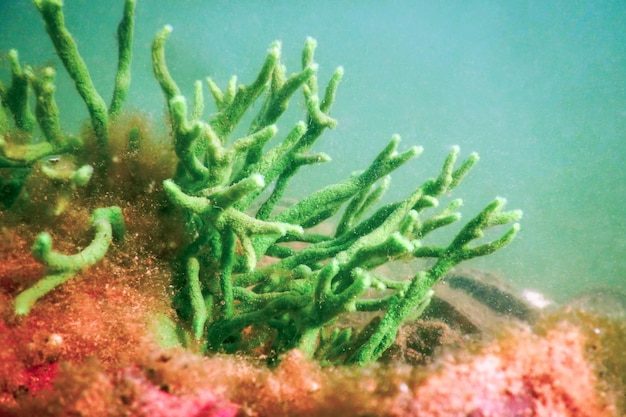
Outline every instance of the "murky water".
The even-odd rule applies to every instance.
[[[509,248],[473,264],[500,271],[520,286],[541,290],[560,300],[594,286],[626,286],[626,167],[626,4],[619,2],[569,1],[471,2],[383,1],[353,2],[319,1],[280,1],[138,0],[132,85],[127,107],[141,109],[161,122],[164,103],[150,66],[150,43],[155,33],[166,23],[175,27],[166,48],[170,69],[184,92],[190,97],[193,81],[210,75],[223,86],[234,73],[245,83],[252,80],[272,40],[281,39],[288,73],[300,67],[300,52],[307,35],[317,38],[320,81],[326,81],[336,66],[344,65],[345,73],[332,114],[340,121],[336,130],[326,133],[317,147],[334,157],[330,164],[309,169],[306,181],[295,194],[335,181],[366,165],[395,132],[403,137],[403,146],[424,145],[424,155],[395,174],[389,199],[399,199],[425,179],[436,174],[451,145],[460,145],[464,156],[477,150],[482,160],[453,196],[465,198],[464,219],[468,219],[496,196],[507,197],[510,208],[523,208],[522,232]],[[36,65],[54,64],[59,69],[57,99],[66,131],[75,132],[87,114],[58,62],[34,6],[28,1],[0,0],[0,51],[4,56],[11,47],[19,49],[21,61]],[[65,0],[66,19],[102,95],[109,98],[116,65],[115,29],[121,14],[122,0]],[[305,113],[301,102],[293,102],[290,112],[291,121]],[[0,61],[1,80],[8,83],[8,61]],[[281,133],[290,129],[290,121],[281,125]]]

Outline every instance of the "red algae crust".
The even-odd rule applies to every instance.
[[[604,369],[621,376],[620,362],[606,356],[594,358],[589,352],[607,344],[594,330],[599,322],[551,318],[534,329],[520,326],[509,329],[502,337],[470,350],[443,353],[428,366],[412,366],[404,362],[357,367],[324,367],[307,360],[300,351],[289,352],[273,370],[253,358],[217,356],[205,357],[181,348],[166,349],[159,347],[154,323],[170,309],[163,301],[170,277],[167,269],[146,257],[140,262],[119,252],[112,263],[106,260],[42,299],[27,317],[15,318],[12,314],[13,297],[24,282],[32,282],[42,273],[23,243],[14,234],[8,257],[0,265],[0,416],[193,416],[202,417],[267,416],[409,416],[429,417],[550,416],[594,417],[620,415],[618,394],[613,393],[597,377]]]
[[[405,415],[426,416],[605,416],[615,415],[615,411],[608,400],[600,397],[596,389],[598,382],[591,366],[585,358],[585,338],[578,328],[570,325],[562,324],[540,336],[528,330],[516,331],[500,342],[490,345],[481,353],[467,362],[455,363],[453,359],[448,359],[440,371],[428,378],[425,383],[415,390],[413,406]]]
[[[519,329],[471,354],[449,355],[427,369],[400,364],[394,366],[378,365],[361,368],[325,368],[306,360],[300,351],[291,351],[274,370],[239,357],[201,357],[183,349],[150,349],[134,364],[115,369],[103,366],[95,359],[76,364],[62,363],[48,388],[24,394],[11,404],[0,407],[0,415],[13,416],[39,415],[44,416],[235,416],[481,416],[618,416],[610,394],[600,395],[597,389],[598,382],[591,364],[585,357],[585,338],[576,326],[561,323],[540,336],[528,329]]]

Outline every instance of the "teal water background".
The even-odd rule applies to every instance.
[[[290,74],[300,68],[300,53],[307,35],[318,39],[319,80],[324,83],[339,64],[346,70],[331,114],[340,121],[336,129],[325,134],[316,149],[332,155],[333,162],[301,172],[307,180],[292,192],[299,194],[346,177],[353,171],[365,167],[395,133],[402,135],[401,150],[415,144],[425,147],[423,155],[395,174],[389,199],[401,198],[428,177],[436,175],[451,145],[460,145],[463,157],[476,150],[482,159],[453,195],[466,201],[462,211],[466,221],[496,196],[507,197],[509,208],[523,208],[522,232],[508,248],[487,258],[471,262],[474,266],[498,270],[522,287],[540,290],[559,300],[597,286],[626,287],[626,2],[582,0],[474,1],[277,1],[137,0],[133,77],[127,108],[139,108],[161,123],[164,100],[150,68],[150,44],[155,33],[167,23],[175,28],[165,48],[171,72],[189,99],[194,80],[210,76],[223,86],[234,73],[243,83],[252,81],[272,40],[282,40],[284,61]],[[0,80],[9,83],[9,66],[5,54],[11,47],[19,50],[21,61],[36,66],[52,64],[58,68],[57,97],[65,130],[76,133],[87,114],[56,57],[33,3],[23,0],[0,0]],[[109,101],[116,64],[115,30],[121,14],[122,0],[65,0],[66,21],[102,95]],[[294,102],[290,110],[291,119],[304,115],[302,101]],[[292,127],[283,122],[281,133]]]

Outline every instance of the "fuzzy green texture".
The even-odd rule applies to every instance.
[[[1,88],[2,96],[2,102],[3,106],[9,109],[15,120],[16,127],[25,132],[32,132],[35,125],[35,119],[30,110],[28,103],[28,79],[19,62],[18,53],[16,50],[11,50],[8,55],[11,65],[12,78],[10,88]]]
[[[425,246],[424,239],[431,232],[460,220],[458,199],[436,214],[426,218],[423,211],[437,207],[439,197],[448,194],[459,184],[479,158],[474,153],[457,166],[459,148],[452,148],[438,177],[425,182],[404,200],[375,208],[389,186],[391,173],[423,152],[418,146],[398,153],[400,138],[396,135],[364,171],[318,191],[285,209],[278,208],[287,185],[302,166],[329,161],[325,154],[309,154],[309,150],[325,129],[335,127],[336,121],[329,115],[343,71],[340,67],[331,78],[320,101],[314,60],[315,40],[307,39],[302,56],[302,70],[288,77],[280,59],[280,43],[273,42],[254,82],[239,86],[234,76],[224,90],[208,79],[217,112],[206,121],[201,118],[204,107],[200,82],[196,82],[192,112],[187,111],[187,101],[166,67],[165,44],[173,29],[167,25],[155,38],[152,50],[154,72],[168,106],[178,164],[175,177],[163,183],[170,200],[183,211],[189,241],[182,253],[175,306],[195,337],[207,351],[232,352],[262,348],[272,359],[294,347],[323,361],[365,364],[376,360],[391,345],[401,324],[409,317],[417,317],[429,303],[433,285],[461,261],[490,253],[507,245],[518,231],[517,223],[491,242],[474,244],[490,228],[515,222],[522,216],[520,211],[503,212],[504,199],[497,199],[470,221],[447,247]],[[263,146],[278,133],[277,123],[296,91],[302,90],[307,110],[306,120],[298,123],[270,150]],[[410,280],[402,282],[384,276],[376,269],[392,260],[412,258],[430,258],[432,266],[418,273]],[[359,311],[382,311],[382,319],[363,329],[343,330],[334,327],[339,316]],[[244,138],[230,139],[233,130],[257,100],[263,100]],[[332,235],[308,234],[306,230],[329,220],[343,211]],[[258,264],[269,256],[275,258],[271,264]]]
[[[114,118],[121,112],[131,81],[131,71],[132,49],[134,26],[135,0],[126,0],[124,4],[123,16],[118,26],[117,32],[118,46],[118,67],[115,80],[115,84],[111,102],[108,110],[110,118]]]
[[[103,258],[112,242],[123,238],[125,229],[121,208],[113,207],[96,209],[92,216],[91,225],[95,232],[95,236],[91,243],[79,253],[72,255],[65,255],[52,250],[52,238],[48,232],[39,233],[33,245],[33,256],[47,267],[46,276],[29,288],[17,295],[14,304],[14,310],[16,315],[27,315],[36,301],[58,286],[70,279],[84,269],[95,264]]]
[[[79,155],[85,146],[77,137],[63,135],[57,106],[54,97],[54,68],[48,67],[36,72],[29,66],[22,68],[19,62],[17,51],[12,50],[8,53],[11,64],[11,85],[7,87],[0,83],[0,168],[16,168],[16,172],[7,180],[0,178],[0,196],[5,207],[10,207],[15,200],[34,165],[53,155],[62,154]],[[111,104],[108,108],[92,82],[88,69],[78,50],[76,43],[65,25],[62,0],[33,0],[43,19],[48,33],[58,56],[84,102],[90,115],[91,125],[96,137],[99,158],[94,167],[99,176],[105,177],[112,158],[108,144],[110,123],[121,111],[130,83],[130,71],[134,21],[135,0],[125,0],[123,16],[118,27],[118,65]],[[29,101],[33,91],[35,99],[35,115],[31,110]],[[35,129],[38,125],[44,140],[38,138]]]
[[[0,168],[10,168],[10,174],[0,178],[0,209],[22,209],[21,201],[39,197],[30,195],[29,184],[54,183],[59,196],[48,199],[55,205],[47,211],[54,216],[60,216],[76,188],[86,186],[94,173],[94,167],[89,165],[74,167],[72,161],[83,153],[84,143],[79,138],[64,135],[61,128],[59,113],[55,100],[54,69],[49,66],[37,72],[29,66],[21,67],[16,50],[9,52],[12,76],[10,87],[0,84]],[[118,66],[111,105],[108,109],[92,82],[88,69],[78,50],[76,43],[65,25],[62,0],[33,0],[44,21],[47,32],[59,57],[87,108],[96,138],[98,159],[95,164],[96,176],[105,177],[112,158],[108,145],[110,120],[120,114],[130,83],[130,70],[134,20],[135,0],[126,0],[122,19],[118,27]],[[38,236],[33,247],[33,254],[49,268],[46,277],[18,295],[15,301],[15,313],[19,315],[28,314],[36,300],[43,296],[104,256],[113,238],[119,239],[123,234],[123,219],[119,207],[94,210],[92,222],[97,234],[91,245],[76,255],[67,256],[53,252],[50,234],[43,233]],[[35,97],[34,116],[30,108],[29,100],[32,93]],[[36,125],[43,137],[38,139]]]
[[[42,158],[54,154],[70,152],[81,146],[82,142],[76,138],[63,136],[61,132],[58,109],[54,97],[55,88],[54,84],[55,70],[48,67],[36,73],[29,65],[24,68],[20,65],[17,51],[13,50],[9,54],[12,76],[11,85],[6,87],[0,83],[0,104],[3,121],[0,132],[0,168],[25,168],[30,167]],[[40,141],[34,140],[34,131],[37,124],[46,140]],[[34,91],[35,103],[35,116],[29,106],[30,93]]]
[[[187,233],[173,268],[176,273],[173,303],[180,317],[177,329],[167,323],[167,343],[171,345],[176,334],[185,333],[181,339],[208,352],[263,352],[274,361],[286,350],[297,348],[325,363],[369,363],[377,360],[393,341],[400,325],[407,319],[418,317],[431,300],[432,286],[461,261],[492,253],[507,245],[517,233],[521,211],[503,212],[504,200],[497,198],[464,226],[448,246],[428,245],[429,234],[460,220],[459,199],[438,210],[439,199],[453,191],[479,159],[475,153],[458,163],[459,148],[451,149],[438,176],[416,185],[413,192],[398,202],[382,203],[393,172],[422,153],[420,146],[398,151],[400,136],[394,135],[367,168],[283,208],[287,188],[304,166],[328,162],[329,155],[310,151],[325,130],[334,128],[338,122],[329,115],[344,71],[339,66],[321,90],[317,78],[318,65],[314,60],[316,41],[310,38],[304,44],[301,69],[290,76],[281,61],[281,43],[272,43],[254,81],[240,85],[234,75],[223,89],[209,77],[205,83],[214,100],[214,114],[206,120],[203,81],[196,81],[190,107],[167,67],[165,45],[173,29],[166,25],[156,36],[152,46],[153,71],[166,102],[177,164],[171,179],[163,181],[163,189],[177,212],[169,221],[181,221]],[[10,88],[0,85],[0,167],[14,169],[18,192],[35,170],[53,181],[60,175],[73,187],[86,185],[93,174],[103,179],[111,162],[108,132],[111,120],[120,114],[129,85],[135,0],[126,0],[122,19],[118,27],[118,67],[112,101],[108,109],[94,86],[70,32],[66,30],[61,0],[34,0],[60,59],[88,109],[99,152],[95,167],[83,166],[68,175],[52,168],[56,154],[80,155],[84,146],[81,140],[63,135],[54,96],[54,71],[49,68],[37,73],[28,67],[21,68],[16,52],[11,52],[12,79]],[[113,239],[122,237],[124,224],[119,207],[95,210],[92,221],[96,236],[91,245],[76,255],[63,255],[53,251],[50,235],[41,233],[32,248],[36,257],[48,267],[47,277],[16,297],[15,314],[26,315],[37,299],[104,257]],[[380,267],[392,261],[423,258],[425,267],[408,280],[401,282]],[[295,95],[302,93],[307,116],[282,133],[279,122]],[[339,328],[337,318],[357,312],[379,312],[379,316],[363,328]],[[137,129],[129,134],[129,149],[134,153],[139,145]],[[484,237],[489,228],[510,225],[496,238]],[[33,115],[28,104],[31,91],[38,98]],[[321,233],[312,228],[324,224],[332,232]],[[35,140],[36,124],[44,138]],[[242,120],[251,120],[249,126],[240,126]],[[259,110],[251,117],[245,117],[254,108]],[[233,137],[235,132],[246,132],[240,137]]]
[[[102,150],[107,149],[108,139],[108,117],[107,106],[93,84],[86,65],[79,53],[74,39],[66,28],[62,11],[63,4],[61,0],[33,0],[44,21],[46,29],[58,55],[71,78],[74,82],[77,91],[85,103],[90,115],[93,128]]]

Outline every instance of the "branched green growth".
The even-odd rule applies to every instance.
[[[224,88],[208,77],[206,83],[214,101],[214,111],[208,120],[203,119],[205,104],[202,81],[196,81],[190,106],[166,66],[165,44],[173,29],[166,25],[156,36],[152,46],[153,73],[163,92],[170,122],[176,166],[173,176],[163,182],[163,189],[177,213],[167,221],[181,220],[187,232],[174,267],[176,272],[174,304],[179,314],[181,326],[205,352],[262,351],[272,359],[295,347],[322,361],[364,364],[377,360],[393,341],[402,322],[420,315],[433,296],[432,286],[461,261],[491,253],[507,245],[517,233],[521,211],[503,212],[504,200],[497,198],[466,224],[447,247],[429,245],[427,240],[433,232],[459,221],[460,198],[439,209],[439,199],[453,191],[479,159],[475,153],[458,163],[459,148],[452,147],[437,177],[418,184],[404,200],[388,203],[383,200],[393,172],[422,153],[420,146],[398,151],[400,138],[395,134],[366,169],[282,208],[287,187],[303,166],[328,162],[330,156],[310,151],[325,130],[334,128],[337,122],[330,113],[344,70],[337,67],[324,88],[320,89],[314,57],[317,42],[309,37],[304,44],[301,69],[290,76],[281,61],[281,43],[272,43],[257,75],[249,84],[239,84],[234,75]],[[61,195],[53,214],[60,215],[73,190],[95,176],[104,185],[112,158],[108,134],[112,120],[120,113],[129,85],[135,0],[125,0],[124,15],[118,27],[119,56],[113,96],[109,108],[96,90],[75,43],[64,22],[61,0],[34,0],[57,53],[88,110],[97,146],[93,167],[78,162],[86,147],[81,140],[63,135],[54,96],[54,69],[38,71],[20,65],[16,51],[10,53],[12,76],[10,87],[0,86],[0,167],[13,170],[8,180],[0,179],[0,195],[5,208],[14,208],[29,202],[47,180],[54,183]],[[124,223],[119,208],[95,209],[92,222],[96,237],[88,247],[76,255],[63,255],[54,251],[49,233],[39,234],[33,247],[34,256],[47,267],[47,276],[15,298],[15,314],[26,315],[37,299],[104,257],[112,241],[123,236]],[[390,261],[423,258],[425,267],[405,282],[386,275],[381,267]],[[283,133],[279,128],[280,120],[297,92],[302,94],[306,116]],[[380,317],[361,329],[337,328],[337,317],[363,311],[380,312]],[[136,129],[129,134],[128,152],[137,154],[141,133]],[[498,238],[484,238],[489,229],[510,225]],[[323,224],[334,231],[320,234],[314,227]],[[33,92],[36,102],[33,114],[28,101]],[[242,120],[252,120],[242,130]]]
[[[104,179],[111,160],[108,139],[110,120],[120,113],[130,82],[130,63],[135,0],[126,0],[123,17],[118,28],[119,53],[118,68],[111,106],[108,110],[94,86],[85,63],[79,54],[75,41],[65,26],[61,0],[32,0],[43,18],[48,33],[59,57],[89,111],[92,127],[97,139],[96,159],[92,165],[78,163],[85,153],[85,145],[80,138],[64,135],[61,127],[59,111],[55,101],[54,69],[49,67],[36,71],[29,66],[20,66],[17,50],[10,51],[11,73],[11,85],[7,87],[0,83],[0,165],[7,173],[0,177],[0,208],[35,214],[39,219],[59,216],[64,211],[77,187],[84,187],[92,178],[95,169],[101,183]],[[15,314],[27,314],[36,300],[77,273],[82,269],[103,257],[111,241],[111,227],[116,228],[123,223],[120,209],[96,209],[92,223],[96,229],[96,237],[90,246],[77,255],[65,257],[52,251],[50,236],[44,233],[39,235],[34,246],[34,253],[48,268],[48,276],[19,295],[16,300]],[[30,106],[31,96],[34,96],[34,116]],[[120,235],[114,231],[113,236]]]
[[[97,138],[101,151],[108,151],[108,140],[109,112],[113,117],[119,113],[130,82],[130,66],[135,0],[125,0],[124,14],[118,28],[119,55],[117,72],[111,108],[107,111],[107,106],[93,84],[86,65],[79,53],[75,41],[65,26],[61,0],[33,0],[44,21],[46,29],[61,61],[74,83],[78,92],[85,103],[89,112],[93,129]]]
[[[72,255],[65,255],[52,250],[52,239],[49,233],[44,232],[38,235],[33,246],[33,256],[48,268],[46,277],[21,293],[16,297],[14,310],[16,315],[24,315],[28,314],[35,302],[56,287],[62,284],[84,269],[100,261],[105,255],[113,240],[122,240],[125,228],[120,207],[99,208],[93,212],[91,224],[95,232],[95,236],[91,243],[79,253]]]
[[[349,361],[362,364],[375,360],[393,343],[400,324],[421,304],[431,296],[430,289],[435,283],[461,261],[489,254],[507,245],[513,238],[519,229],[519,225],[515,224],[500,237],[490,242],[470,247],[471,242],[482,237],[487,229],[499,225],[509,224],[521,218],[521,211],[500,212],[505,203],[504,199],[498,198],[490,204],[473,219],[467,223],[448,247],[444,248],[418,247],[412,251],[414,257],[433,257],[437,259],[434,265],[426,271],[421,271],[416,274],[407,286],[406,291],[391,299],[387,312],[371,337],[356,352]]]
[[[18,53],[16,50],[10,50],[8,56],[11,63],[11,70],[12,76],[10,88],[2,88],[2,103],[12,114],[17,128],[25,132],[32,132],[35,126],[35,119],[30,110],[28,103],[28,79],[19,62]]]
[[[85,103],[90,114],[93,128],[102,150],[106,149],[108,142],[108,115],[106,104],[95,88],[92,81],[85,63],[79,53],[74,39],[66,28],[62,8],[62,0],[35,0],[34,2],[44,20],[46,29],[58,55],[72,80],[74,81],[76,89]]]
[[[53,83],[55,74],[55,70],[49,67],[37,73],[29,66],[22,68],[19,63],[17,51],[13,50],[8,54],[11,61],[12,79],[11,87],[6,88],[0,84],[1,113],[6,121],[0,133],[0,168],[28,168],[47,156],[55,154],[73,152],[83,145],[79,139],[72,137],[64,137],[61,132],[57,106],[54,99],[55,87]],[[33,136],[36,124],[39,126],[45,140],[41,141],[34,140]],[[29,99],[32,90],[35,94],[35,115],[33,115],[29,106]],[[12,126],[10,120],[14,121]]]
[[[168,105],[178,163],[175,177],[163,183],[169,198],[183,211],[190,241],[181,254],[181,272],[175,304],[183,320],[187,321],[194,339],[204,343],[207,350],[233,352],[262,346],[271,357],[294,347],[323,360],[362,363],[374,361],[390,346],[402,321],[420,314],[433,296],[431,287],[459,262],[493,252],[509,243],[519,228],[516,224],[496,240],[471,246],[487,229],[519,220],[521,211],[501,212],[504,201],[498,198],[465,226],[447,248],[426,246],[423,241],[431,232],[460,220],[458,199],[428,218],[423,211],[437,207],[439,196],[448,194],[459,184],[479,158],[474,153],[456,167],[459,148],[452,148],[438,177],[424,182],[407,199],[375,208],[390,185],[390,173],[423,152],[418,146],[398,153],[399,137],[395,135],[367,169],[334,185],[330,185],[283,210],[277,208],[286,187],[302,165],[329,161],[325,154],[310,155],[308,151],[324,130],[337,124],[329,114],[343,70],[339,68],[331,78],[321,101],[318,97],[317,66],[313,59],[316,42],[309,38],[304,46],[301,71],[288,77],[280,59],[280,43],[272,44],[256,79],[249,85],[238,85],[234,76],[223,91],[213,80],[207,79],[218,112],[206,122],[200,119],[204,105],[199,81],[195,84],[194,110],[188,115],[186,100],[166,67],[165,43],[173,28],[167,26],[157,34],[152,51],[154,72]],[[265,151],[263,146],[279,132],[276,125],[296,90],[302,89],[307,110],[306,121],[297,123],[279,144]],[[402,283],[381,275],[375,268],[394,260],[414,257],[433,259],[431,267],[417,273],[413,279]],[[357,331],[332,329],[338,316],[357,311],[383,311],[383,319],[367,328],[367,337]],[[232,140],[228,137],[264,90],[263,103],[243,138]],[[343,211],[334,233],[328,236],[304,232]]]
[[[21,67],[16,50],[12,50],[9,54],[12,75],[10,87],[0,84],[0,168],[14,168],[19,171],[8,181],[0,179],[0,194],[3,198],[3,205],[10,208],[34,164],[53,155],[63,154],[80,155],[84,148],[83,142],[75,137],[63,135],[58,110],[54,97],[55,87],[54,82],[55,70],[50,67],[35,72],[30,66]],[[113,96],[109,110],[93,84],[86,65],[79,53],[76,43],[65,25],[61,0],[33,0],[43,19],[48,33],[57,53],[89,112],[92,127],[96,137],[98,160],[94,162],[98,177],[106,177],[107,168],[111,162],[108,132],[111,120],[120,113],[130,82],[130,69],[135,0],[126,0],[123,17],[118,28],[119,58]],[[34,116],[28,103],[33,92],[35,100]],[[38,126],[43,138],[37,136],[36,126]]]

